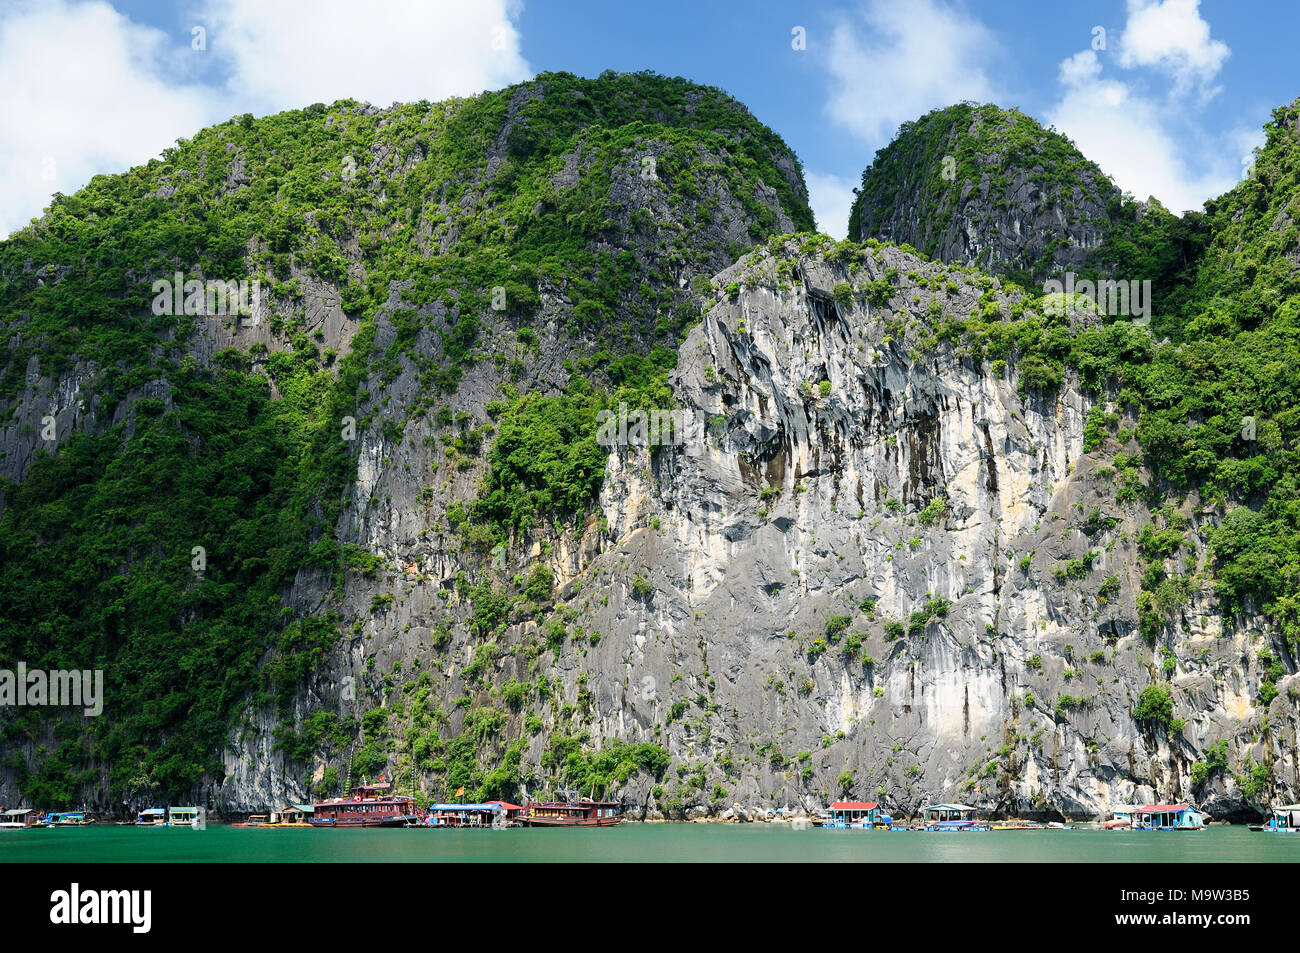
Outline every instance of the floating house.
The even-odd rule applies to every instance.
[[[1108,830],[1118,829],[1123,830],[1133,829],[1133,817],[1143,809],[1143,805],[1118,805],[1112,808],[1113,817],[1104,823],[1103,827]]]
[[[863,829],[888,828],[892,823],[892,818],[881,811],[878,802],[860,802],[842,801],[832,803],[825,820],[820,826],[826,829]]]
[[[309,829],[311,825],[307,817],[313,813],[313,807],[309,805],[299,805],[295,804],[277,811],[273,811],[268,814],[254,814],[249,816],[246,822],[231,824],[235,827],[249,827],[283,829],[288,828]]]
[[[522,806],[502,801],[490,801],[485,803],[500,806],[508,823],[513,823],[517,822],[518,817],[523,808]]]
[[[990,828],[978,820],[975,808],[959,804],[940,804],[927,807],[924,812],[925,830],[930,831],[985,831]]]
[[[491,828],[495,826],[506,826],[506,811],[499,801],[493,803],[436,803],[428,807],[422,824],[417,826],[431,827],[480,828]]]
[[[144,810],[139,813],[135,822],[136,826],[166,826],[167,821],[165,809],[159,807]]]
[[[1250,830],[1271,833],[1300,833],[1300,804],[1292,804],[1272,808],[1272,817],[1267,824],[1260,826],[1251,826]]]
[[[168,814],[167,827],[191,827],[198,830],[200,822],[200,813],[199,808],[191,806],[168,807]]]
[[[1201,830],[1205,829],[1204,814],[1187,804],[1157,804],[1143,806],[1132,814],[1132,830],[1165,830],[1172,831]]]
[[[30,809],[14,809],[4,811],[0,816],[0,829],[9,830],[16,830],[27,829],[45,826],[45,820],[39,813]]]

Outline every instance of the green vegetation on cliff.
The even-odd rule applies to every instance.
[[[75,382],[95,422],[37,454],[18,485],[0,485],[0,664],[106,669],[106,716],[88,725],[30,708],[3,721],[8,763],[33,803],[66,806],[98,787],[111,803],[161,792],[180,797],[221,774],[221,747],[249,702],[275,704],[285,718],[292,693],[337,637],[339,622],[328,614],[298,619],[283,599],[299,571],[373,572],[333,538],[357,457],[347,418],[398,437],[410,420],[445,410],[466,369],[489,357],[522,371],[522,361],[500,342],[503,328],[536,345],[535,325],[555,320],[586,363],[564,393],[519,394],[506,406],[491,454],[493,489],[480,505],[483,518],[501,528],[589,505],[601,474],[580,430],[621,388],[660,388],[682,332],[699,314],[691,277],[709,276],[782,225],[812,226],[799,166],[779,138],[722,91],[652,74],[605,74],[593,81],[558,72],[519,86],[467,99],[375,109],[348,100],[257,119],[246,115],[199,132],[141,168],[95,179],[74,196],[56,196],[45,217],[0,244],[0,392],[13,433],[30,434],[43,426],[22,397],[33,361],[46,380]],[[153,315],[154,279],[260,281],[266,310],[256,343],[200,359],[217,322],[239,341],[234,317]],[[303,756],[335,736],[317,723],[282,732],[284,751]],[[413,366],[420,392],[409,406],[387,408],[374,395]],[[540,427],[557,441],[553,458],[528,459],[511,449],[537,439]],[[327,343],[316,302],[342,307],[344,331]],[[470,450],[470,434],[455,432],[460,449]]]

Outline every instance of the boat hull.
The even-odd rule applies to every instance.
[[[313,820],[309,823],[311,828],[333,829],[379,827],[403,827],[409,824],[417,823],[421,818],[417,815],[402,815],[398,816],[375,818],[350,818]]]
[[[609,827],[616,826],[621,822],[621,817],[581,818],[535,817],[524,817],[519,820],[524,826],[539,827]]]

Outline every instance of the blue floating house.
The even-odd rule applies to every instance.
[[[831,803],[828,818],[822,826],[828,829],[861,829],[888,828],[892,823],[892,818],[881,811],[878,802],[858,802],[843,801]]]
[[[503,823],[506,817],[506,806],[501,802],[490,802],[486,803],[438,803],[429,805],[422,826],[433,827],[492,827]]]
[[[1272,808],[1272,816],[1267,824],[1259,826],[1251,826],[1249,830],[1273,833],[1300,833],[1300,804],[1291,804]]]
[[[1172,831],[1205,830],[1204,814],[1188,804],[1157,804],[1143,806],[1131,815],[1133,830],[1163,830]]]

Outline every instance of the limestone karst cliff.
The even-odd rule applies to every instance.
[[[850,237],[860,240],[868,237],[908,244],[940,260],[978,266],[988,271],[1040,282],[1046,274],[1088,265],[1099,252],[1122,197],[1110,179],[1066,138],[1017,110],[965,103],[937,110],[903,126],[895,139],[878,153],[864,173],[850,214]]]
[[[1171,339],[1087,308],[1057,316],[1011,279],[1101,246],[1102,180],[974,246],[913,234],[934,259],[877,239],[911,240],[856,210],[860,244],[814,236],[798,163],[777,137],[719,91],[651,76],[557,76],[471,100],[374,110],[352,102],[213,127],[144,170],[97,182],[0,247],[6,405],[0,550],[9,569],[0,604],[5,659],[107,667],[111,720],[87,724],[31,712],[5,715],[2,798],[141,803],[168,791],[232,812],[315,796],[378,773],[429,797],[603,790],[649,813],[678,816],[752,807],[813,807],[842,792],[911,812],[927,798],[963,799],[993,812],[1094,817],[1116,802],[1192,796],[1216,817],[1244,816],[1299,789],[1291,532],[1296,421],[1286,411],[1294,278],[1295,108],[1280,111],[1258,174],[1195,220],[1150,217],[1124,234],[1159,274],[1185,276],[1157,324]],[[179,268],[189,277],[260,277],[267,289],[254,317],[152,314],[149,285]],[[961,207],[1002,215],[1001,193],[978,187]],[[1048,149],[1038,165],[1058,185],[1077,160]],[[994,248],[989,271],[944,263]]]

